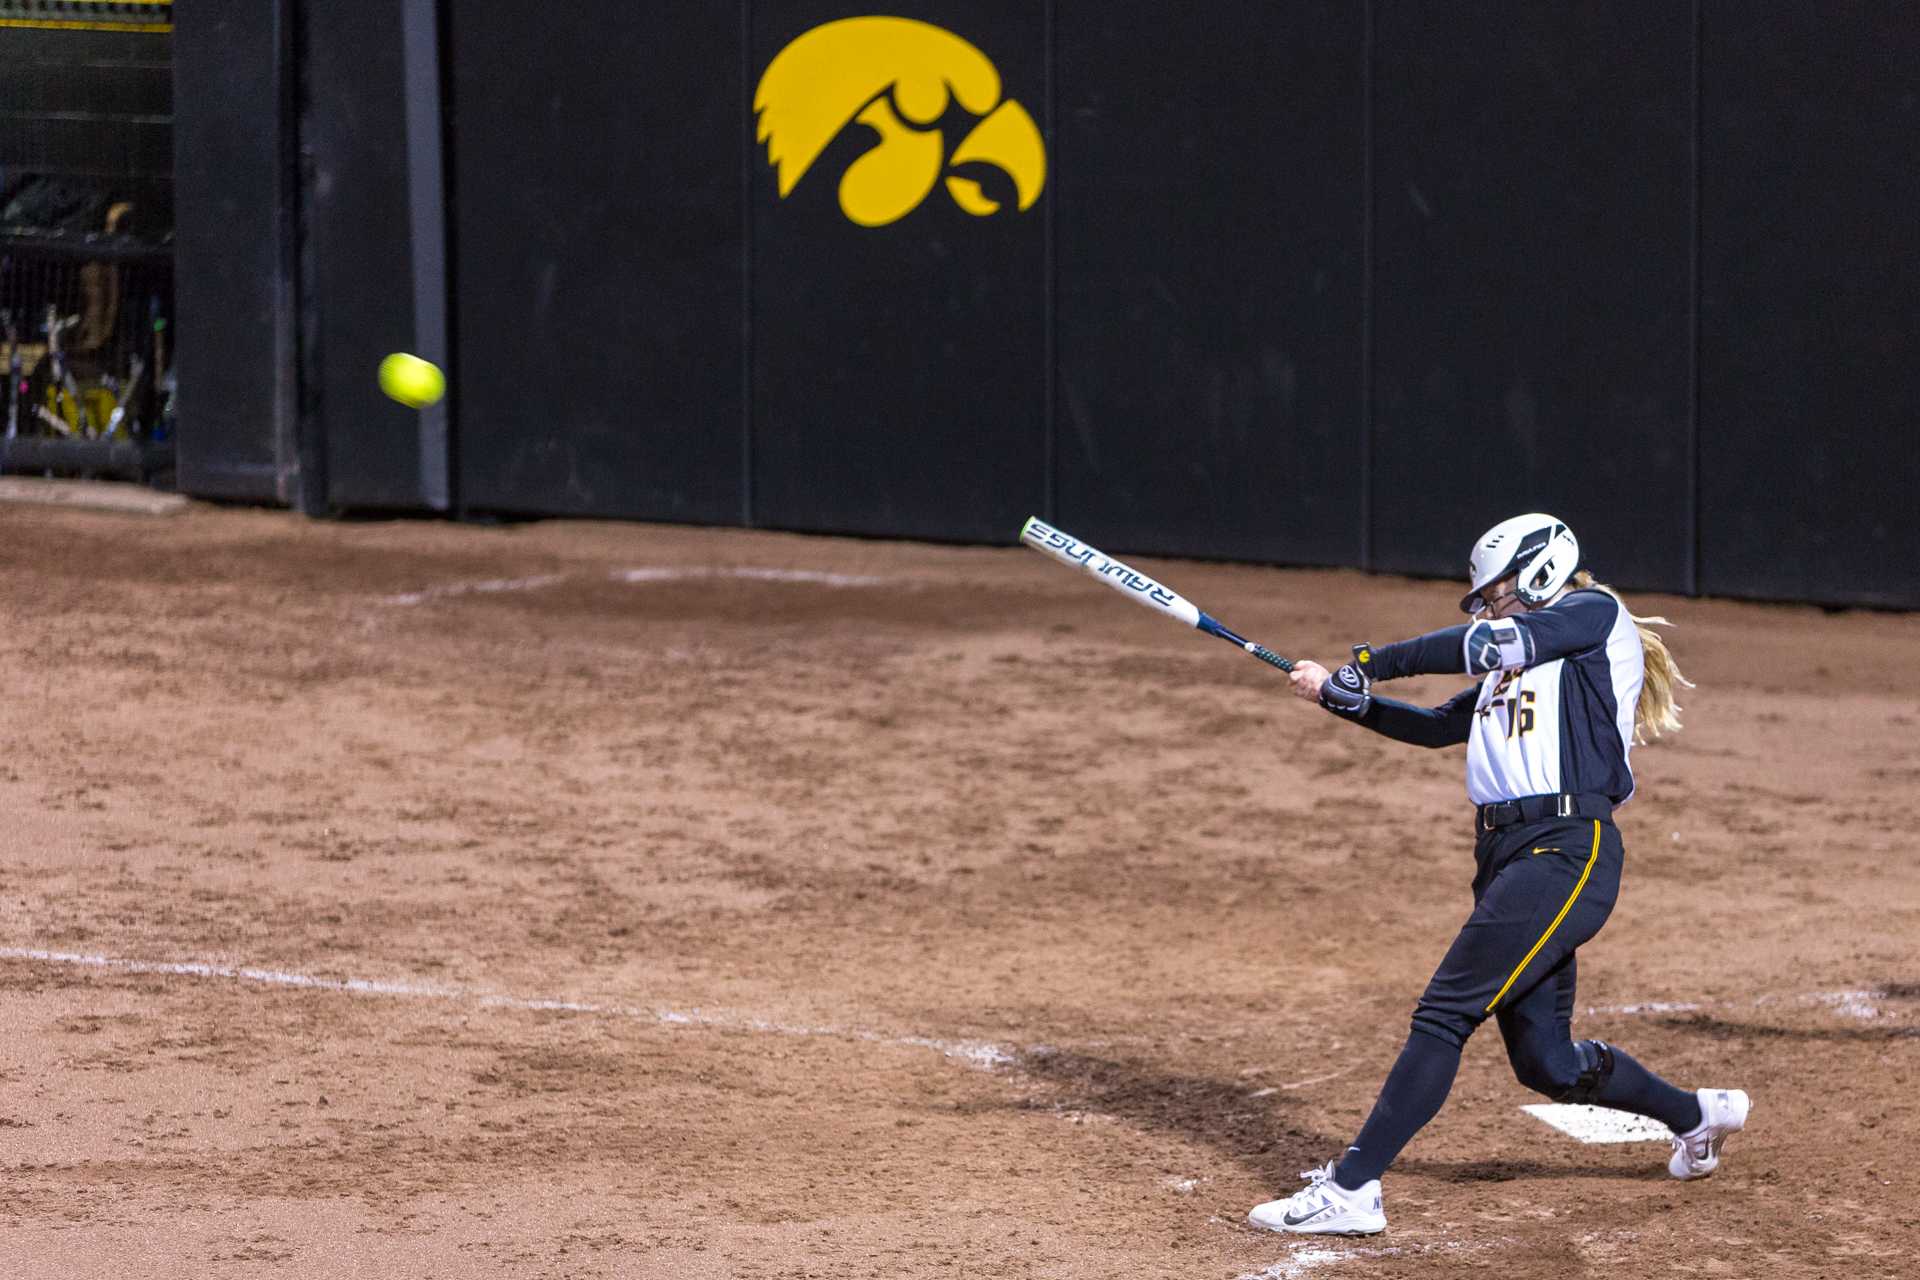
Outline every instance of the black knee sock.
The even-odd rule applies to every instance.
[[[1417,1030],[1410,1035],[1358,1137],[1335,1168],[1334,1182],[1351,1191],[1379,1177],[1416,1132],[1437,1115],[1449,1092],[1462,1054],[1459,1046]]]
[[[1649,1071],[1622,1050],[1609,1045],[1613,1063],[1611,1074],[1597,1094],[1596,1101],[1599,1105],[1657,1119],[1679,1133],[1685,1133],[1698,1126],[1702,1117],[1697,1097],[1694,1093],[1677,1088]]]

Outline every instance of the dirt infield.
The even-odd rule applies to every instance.
[[[1678,1083],[1748,1088],[1756,1113],[1715,1179],[1683,1187],[1664,1176],[1664,1145],[1583,1145],[1528,1116],[1491,1030],[1471,1043],[1452,1101],[1385,1181],[1391,1231],[1368,1242],[1295,1241],[1249,1229],[1242,1216],[1351,1136],[1403,1037],[1412,1001],[1467,909],[1471,860],[1460,754],[1397,747],[1285,697],[1274,673],[1029,553],[632,525],[316,523],[282,513],[197,509],[161,523],[72,510],[0,508],[0,1277],[231,1277],[1245,1277],[1912,1276],[1920,1237],[1920,859],[1920,619],[1644,596],[1633,603],[1679,621],[1673,646],[1696,681],[1679,740],[1635,755],[1643,792],[1619,817],[1629,853],[1620,908],[1582,958],[1582,1033],[1616,1041]],[[1451,622],[1457,584],[1147,561],[1247,635],[1319,658]]]

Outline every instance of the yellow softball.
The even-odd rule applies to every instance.
[[[445,393],[444,373],[435,364],[408,353],[396,352],[382,359],[378,372],[378,381],[383,392],[398,403],[417,409],[427,407],[439,401]]]

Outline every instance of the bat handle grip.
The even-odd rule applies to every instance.
[[[1201,613],[1196,625],[1200,630],[1224,639],[1260,660],[1285,672],[1291,672],[1294,668],[1294,663],[1257,643],[1246,639],[1223,625],[1209,615]]]
[[[1291,672],[1294,668],[1294,663],[1288,659],[1269,650],[1265,646],[1250,642],[1247,646],[1247,651],[1260,660],[1279,669],[1284,672]]]

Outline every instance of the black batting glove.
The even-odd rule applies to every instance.
[[[1370,668],[1372,660],[1371,647],[1365,643],[1353,645],[1353,660],[1332,672],[1320,691],[1320,704],[1334,714],[1353,720],[1360,720],[1372,705]]]

